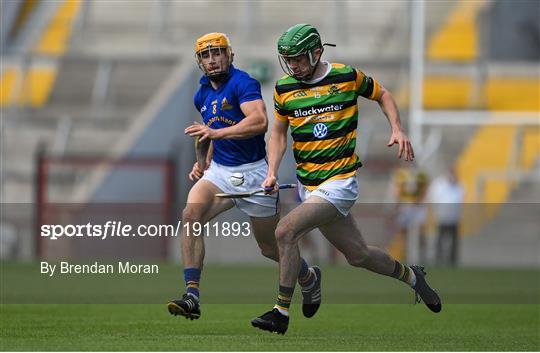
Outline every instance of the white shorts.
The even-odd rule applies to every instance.
[[[210,182],[217,186],[221,191],[226,193],[245,192],[260,188],[267,175],[268,164],[264,158],[259,161],[232,167],[218,164],[212,160],[209,168],[205,171],[202,179]],[[270,195],[258,194],[245,198],[231,199],[239,209],[251,217],[269,217],[278,214],[278,193]]]
[[[355,176],[344,179],[338,179],[325,182],[320,185],[314,191],[310,191],[299,182],[299,195],[302,202],[309,198],[311,196],[317,196],[326,200],[336,207],[339,212],[344,216],[347,216],[350,210],[358,198],[358,184],[356,176]]]

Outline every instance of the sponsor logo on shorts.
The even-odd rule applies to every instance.
[[[317,192],[319,192],[327,196],[330,196],[331,195],[330,192],[324,189],[317,189]]]

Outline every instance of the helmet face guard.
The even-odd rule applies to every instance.
[[[314,72],[317,65],[320,60],[320,55],[318,59],[314,59],[314,49],[309,51],[300,53],[296,55],[286,55],[278,54],[279,62],[282,69],[285,73],[294,78],[298,80],[308,80],[312,77]],[[303,76],[299,76],[295,75],[288,63],[288,59],[295,58],[299,58],[303,56],[307,57],[307,60],[310,67],[309,73]]]
[[[232,62],[232,50],[228,47],[210,47],[200,50],[196,55],[196,59],[199,67],[208,78],[215,81],[221,81],[228,73],[230,66]],[[227,56],[227,63],[223,63],[221,59],[222,56]],[[216,68],[212,70],[209,69],[209,66],[215,64]]]
[[[209,33],[197,39],[195,47],[195,56],[199,67],[207,77],[213,81],[219,82],[225,78],[228,73],[233,60],[233,52],[228,37],[222,33]],[[223,56],[227,58],[226,63],[222,60]]]

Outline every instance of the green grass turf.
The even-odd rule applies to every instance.
[[[363,351],[391,350],[406,351],[535,351],[539,349],[538,322],[538,305],[446,305],[440,315],[431,314],[424,306],[400,305],[369,305],[337,304],[325,305],[313,319],[306,319],[301,316],[300,307],[294,307],[289,331],[284,337],[251,328],[249,319],[267,309],[269,305],[208,304],[203,307],[203,315],[199,321],[190,321],[183,318],[170,316],[166,311],[166,306],[153,304],[130,305],[113,304],[61,305],[2,305],[1,334],[1,349],[12,351],[49,351],[53,350],[88,351],[183,351]]]
[[[177,265],[160,264],[160,275],[79,275],[47,277],[39,273],[39,263],[0,262],[1,277],[0,286],[0,349],[4,351],[67,350],[74,351],[183,351],[357,351],[361,350],[436,351],[540,351],[539,269],[470,269],[430,268],[428,278],[440,293],[445,304],[440,314],[433,314],[422,304],[413,306],[413,293],[408,287],[396,280],[349,267],[324,266],[323,293],[325,304],[313,319],[304,319],[297,305],[293,306],[291,324],[285,337],[252,328],[249,321],[270,308],[275,298],[277,283],[277,269],[273,266],[207,266],[204,270],[202,285],[202,318],[196,322],[168,315],[165,302],[178,294],[182,287],[181,272]],[[300,300],[296,292],[296,304]]]
[[[35,303],[50,304],[160,304],[179,294],[183,288],[183,275],[179,265],[159,264],[159,274],[146,275],[124,274],[70,274],[49,276],[40,274],[39,263],[0,262],[1,281],[0,292],[2,303],[13,304]],[[445,303],[460,304],[538,304],[540,300],[540,269],[433,268],[429,267],[427,280],[441,294]],[[278,268],[271,266],[251,265],[204,266],[201,284],[204,302],[215,304],[261,304],[274,301],[276,295]],[[322,265],[325,303],[342,304],[408,304],[414,300],[410,288],[399,281],[350,266],[332,266]],[[297,296],[294,301],[298,303],[299,291],[295,291]]]

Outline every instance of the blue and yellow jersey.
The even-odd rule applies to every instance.
[[[216,90],[212,87],[208,78],[204,75],[200,80],[201,86],[194,96],[194,104],[201,115],[204,123],[211,128],[218,129],[232,126],[240,122],[245,116],[240,108],[241,103],[262,99],[260,83],[243,71],[237,69],[231,65],[228,75],[221,86]],[[227,166],[236,166],[257,161],[266,157],[264,134],[245,139],[219,139],[213,140],[214,151],[213,159],[216,163]]]
[[[284,121],[288,121],[293,141],[293,152],[297,166],[297,176],[300,182],[310,190],[314,190],[317,186],[326,181],[336,179],[344,179],[354,175],[361,164],[358,157],[355,153],[358,117],[357,97],[361,96],[373,100],[378,99],[381,93],[381,86],[373,79],[362,72],[352,67],[334,63],[329,72],[321,81],[314,83],[307,83],[299,81],[290,76],[286,76],[277,81],[274,92],[275,118]]]

